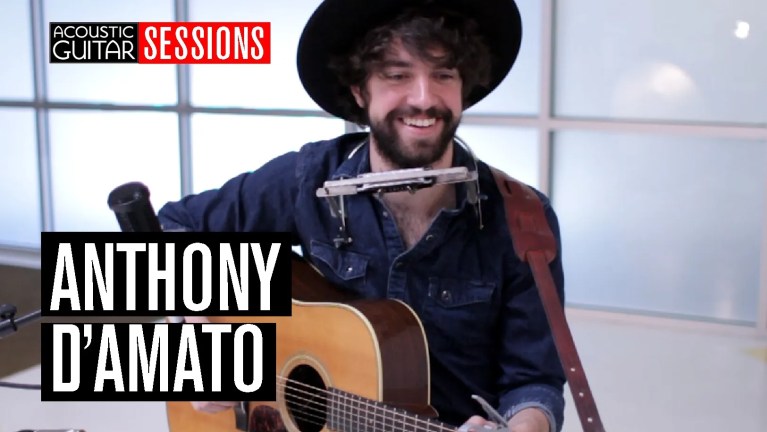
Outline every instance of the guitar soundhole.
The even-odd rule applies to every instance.
[[[314,368],[306,365],[300,365],[290,372],[285,390],[285,397],[287,409],[298,429],[302,432],[318,432],[322,430],[327,420],[327,389],[321,377]]]

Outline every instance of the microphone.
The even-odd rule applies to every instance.
[[[116,215],[119,226],[123,232],[162,232],[161,224],[158,219],[149,199],[150,194],[148,188],[143,184],[139,182],[130,182],[117,187],[108,196],[108,204],[110,208]],[[184,317],[175,317],[169,316],[168,321],[172,323],[185,323]]]
[[[122,231],[127,232],[161,232],[162,228],[149,199],[150,194],[148,188],[143,184],[139,182],[130,182],[117,187],[108,195],[108,204],[110,208],[115,214],[119,225]]]

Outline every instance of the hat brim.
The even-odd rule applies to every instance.
[[[340,84],[329,66],[331,58],[348,53],[354,43],[368,31],[407,7],[430,4],[456,11],[475,20],[493,56],[489,85],[484,87],[478,86],[468,95],[464,109],[471,107],[490,93],[503,81],[517,58],[521,44],[522,26],[519,11],[513,0],[324,0],[308,20],[299,41],[297,59],[298,73],[303,86],[311,98],[325,111],[335,116],[349,120],[338,98]]]

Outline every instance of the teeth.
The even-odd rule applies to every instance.
[[[422,119],[408,118],[404,118],[403,120],[405,124],[406,124],[410,126],[423,127],[427,127],[431,126],[436,122],[436,118]]]

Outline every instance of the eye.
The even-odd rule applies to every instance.
[[[437,79],[441,81],[448,81],[453,80],[457,78],[457,73],[453,71],[437,71],[436,74]]]
[[[407,76],[403,73],[397,72],[392,72],[384,74],[384,76],[387,80],[394,81],[400,81],[404,80]]]

